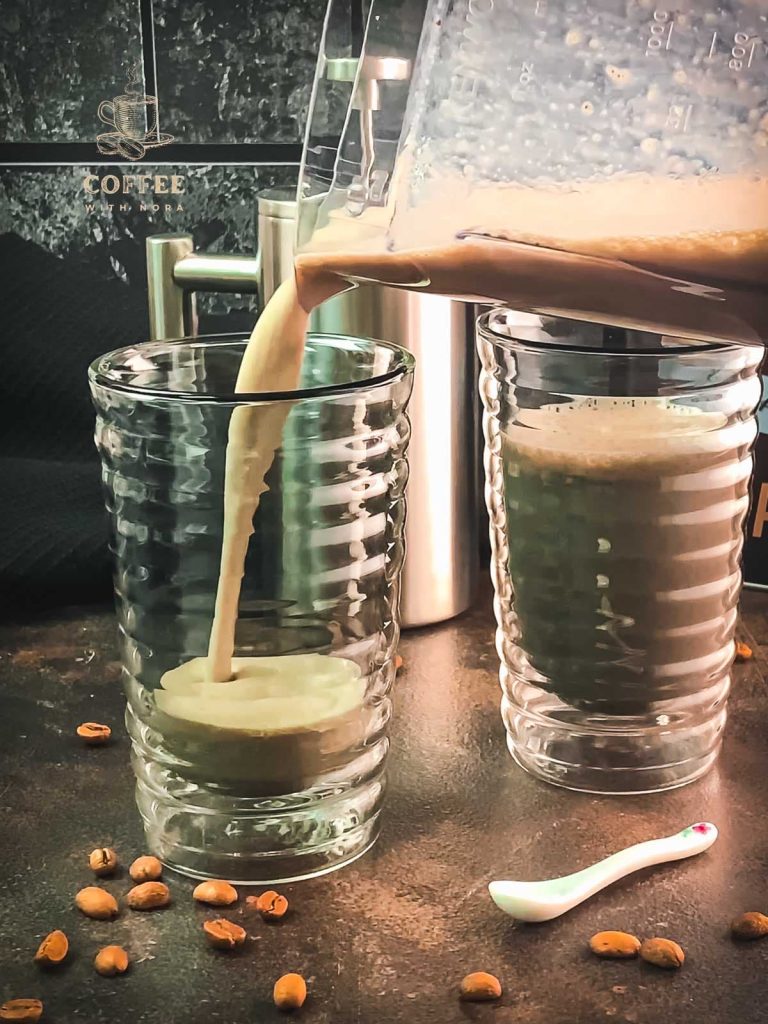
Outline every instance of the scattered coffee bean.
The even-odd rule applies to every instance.
[[[593,935],[589,942],[590,950],[599,957],[620,959],[636,957],[641,947],[641,941],[633,935],[619,931],[603,931]]]
[[[43,1003],[36,999],[13,999],[0,1005],[0,1021],[12,1021],[18,1024],[33,1024],[41,1019],[43,1011]]]
[[[95,746],[107,744],[111,737],[111,728],[107,725],[96,723],[89,722],[80,724],[77,728],[77,735],[88,745]]]
[[[753,940],[765,937],[768,933],[768,916],[758,912],[749,912],[741,915],[732,922],[731,927],[731,932],[734,937],[743,940]]]
[[[465,976],[460,985],[460,996],[463,1001],[492,1001],[500,998],[502,994],[502,987],[498,978],[486,972],[474,972]]]
[[[97,953],[94,959],[94,966],[97,973],[106,977],[111,977],[116,975],[125,973],[129,965],[129,956],[125,949],[116,945],[111,945],[102,948]]]
[[[127,893],[126,900],[128,907],[133,910],[146,911],[167,907],[171,901],[170,889],[164,883],[156,881],[149,881],[135,886]]]
[[[737,641],[735,647],[735,660],[738,662],[744,662],[751,659],[753,656],[753,650],[749,645],[741,641]]]
[[[668,969],[678,969],[683,965],[685,958],[684,952],[680,946],[672,940],[661,938],[652,938],[643,941],[640,947],[639,954],[643,960],[657,967]]]
[[[59,966],[67,957],[69,946],[67,937],[63,931],[55,930],[46,936],[42,941],[34,957],[36,963],[46,967]]]
[[[243,946],[246,939],[246,931],[238,925],[225,919],[216,919],[204,922],[203,927],[208,943],[214,948],[221,950],[232,950]]]
[[[147,855],[138,857],[130,866],[129,871],[131,879],[138,883],[150,881],[156,881],[161,878],[163,870],[162,862],[156,857]]]
[[[273,890],[269,890],[256,897],[250,897],[246,900],[247,904],[257,910],[261,915],[263,919],[269,921],[281,919],[287,913],[289,904],[286,897]]]
[[[89,856],[89,867],[97,876],[102,877],[112,875],[116,870],[118,866],[118,857],[114,849],[110,848],[98,848],[93,850]]]
[[[95,886],[88,886],[79,891],[75,898],[75,904],[82,913],[89,917],[100,920],[108,920],[117,917],[119,910],[115,897],[103,889]]]
[[[213,906],[227,906],[236,902],[238,898],[237,890],[228,882],[215,880],[210,880],[199,884],[193,891],[193,897],[196,901]]]
[[[307,995],[307,988],[306,983],[302,976],[294,973],[289,973],[278,979],[274,986],[273,993],[273,1000],[277,1008],[284,1011],[290,1011],[300,1008],[305,1002]]]

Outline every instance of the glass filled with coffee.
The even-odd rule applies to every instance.
[[[496,309],[478,321],[486,447],[487,497],[490,518],[503,715],[512,757],[535,776],[568,788],[605,793],[649,792],[681,786],[702,775],[717,758],[725,722],[741,576],[741,556],[756,426],[754,412],[760,396],[760,349],[679,338]]]
[[[244,883],[296,879],[330,871],[365,853],[377,837],[384,792],[403,547],[405,453],[410,431],[406,411],[412,383],[413,357],[391,344],[338,335],[308,336],[298,387],[289,391],[235,392],[247,339],[233,335],[147,343],[109,353],[91,365],[90,381],[115,564],[115,592],[137,799],[151,850],[173,868],[196,877],[217,876]]]

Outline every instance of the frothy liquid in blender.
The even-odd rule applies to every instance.
[[[372,281],[472,300],[505,302],[517,308],[697,337],[758,342],[768,334],[768,307],[762,296],[768,275],[768,180],[707,177],[693,181],[632,178],[555,191],[496,185],[468,190],[463,182],[445,183],[430,201],[393,219],[390,233],[398,251],[389,251],[380,223],[389,212],[371,209],[358,218],[334,214],[313,236],[310,249],[297,257],[295,278],[283,284],[266,307],[251,336],[236,383],[237,393],[295,390],[298,385],[309,312],[356,281]],[[302,734],[341,722],[346,741],[352,740],[364,695],[361,677],[342,659],[326,658],[338,674],[333,700],[307,705],[307,715],[287,725],[256,713],[229,719],[215,714],[216,689],[200,694],[201,682],[221,684],[221,701],[233,679],[257,700],[258,659],[233,659],[239,595],[252,523],[289,409],[288,403],[274,407],[240,407],[232,415],[227,453],[221,568],[208,656],[166,674],[163,686],[176,697],[160,696],[166,713],[201,727],[236,732],[239,736],[286,737],[285,760],[297,760]],[[283,658],[279,673],[286,698],[306,699],[309,664]],[[303,756],[303,774],[310,777],[318,767],[312,756]]]
[[[768,178],[705,176],[694,179],[660,179],[638,175],[557,189],[488,184],[470,189],[458,179],[432,184],[424,202],[402,211],[371,209],[357,219],[332,211],[296,264],[300,295],[306,308],[324,299],[334,277],[379,281],[479,301],[502,302],[513,308],[693,337],[761,343],[768,333],[768,311],[763,297],[768,275]]]

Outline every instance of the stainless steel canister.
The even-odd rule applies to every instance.
[[[471,306],[439,296],[416,293],[374,285],[361,285],[321,305],[312,316],[312,329],[319,333],[344,333],[392,341],[409,350],[416,357],[416,370],[409,414],[413,430],[409,451],[410,474],[407,494],[406,557],[401,594],[401,617],[403,627],[416,627],[448,619],[467,609],[475,595],[479,563],[478,508],[479,457],[479,426],[477,377]]]

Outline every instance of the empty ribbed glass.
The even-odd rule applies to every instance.
[[[597,792],[644,792],[681,786],[704,773],[718,755],[725,721],[741,575],[741,554],[756,425],[753,414],[760,395],[760,350],[497,310],[481,318],[478,325],[486,445],[487,501],[490,516],[504,720],[513,757],[533,774],[565,787]]]
[[[253,882],[293,879],[332,870],[362,854],[376,838],[382,804],[394,652],[398,639],[398,587],[403,554],[404,495],[409,427],[406,412],[414,366],[408,353],[385,343],[331,335],[308,338],[300,390],[280,395],[235,396],[232,390],[247,339],[229,336],[149,343],[107,354],[91,366],[90,377],[115,563],[115,590],[138,802],[151,849],[171,866],[190,874]],[[205,668],[221,557],[226,448],[232,411],[244,408],[281,409],[282,440],[269,468],[253,523],[240,599],[234,656],[252,672],[246,682],[208,683]]]

